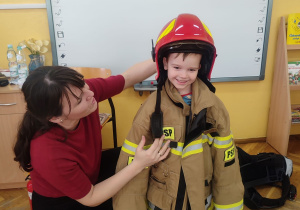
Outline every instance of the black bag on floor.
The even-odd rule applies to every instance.
[[[245,189],[244,199],[244,203],[248,208],[253,209],[263,209],[276,208],[284,205],[286,199],[294,200],[296,196],[296,187],[290,184],[290,176],[292,175],[293,165],[292,160],[280,155],[272,153],[260,153],[257,155],[251,155],[247,153],[243,150],[237,146],[241,174],[243,182]],[[278,187],[282,189],[282,194],[280,198],[275,199],[271,199],[263,197],[256,191],[255,186],[269,185]],[[279,182],[282,185],[278,185]]]

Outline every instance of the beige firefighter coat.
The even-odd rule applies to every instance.
[[[211,92],[203,82],[198,78],[192,85],[192,101],[190,107],[185,103],[175,87],[167,80],[161,92],[161,109],[163,113],[163,131],[165,135],[165,140],[169,139],[173,142],[177,142],[177,147],[171,149],[170,153],[166,159],[152,166],[145,169],[118,192],[113,198],[113,205],[115,210],[140,210],[153,209],[157,207],[164,210],[174,210],[177,202],[178,188],[181,169],[183,172],[186,184],[186,190],[178,193],[185,198],[179,202],[182,203],[182,209],[185,210],[188,200],[192,210],[217,209],[225,209],[238,210],[243,208],[243,201],[244,189],[241,178],[237,151],[235,147],[230,129],[230,122],[228,113],[224,105],[215,94]],[[146,145],[150,146],[153,141],[150,125],[150,119],[151,115],[154,111],[156,100],[156,92],[153,92],[141,107],[136,115],[131,129],[122,147],[117,166],[116,173],[129,164],[135,154],[135,150],[140,141],[142,135],[146,136]],[[186,129],[186,116],[193,116],[193,120],[203,109],[206,109],[206,117],[204,120],[210,127],[199,134],[188,144],[184,145],[187,136]]]

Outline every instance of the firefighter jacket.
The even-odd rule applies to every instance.
[[[192,96],[191,107],[185,103],[175,87],[167,80],[161,92],[161,109],[163,113],[163,131],[165,135],[165,139],[171,139],[171,151],[166,159],[150,167],[146,168],[119,191],[113,198],[113,205],[115,210],[144,210],[148,209],[179,210],[187,210],[222,209],[238,210],[243,209],[243,201],[244,189],[241,178],[237,152],[230,129],[230,122],[228,113],[224,105],[215,94],[211,92],[203,82],[198,77],[192,85]],[[153,93],[148,98],[139,110],[134,119],[132,127],[126,139],[123,144],[115,172],[119,171],[131,162],[142,135],[146,138],[146,147],[150,147],[153,141],[150,124],[151,114],[155,111],[156,93]]]

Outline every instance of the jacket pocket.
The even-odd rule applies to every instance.
[[[162,183],[154,181],[152,178],[150,180],[148,189],[147,194],[147,199],[154,205],[163,210],[171,210],[172,208],[172,204],[174,199],[166,193],[165,189],[162,189],[159,187],[166,186],[162,188],[164,188],[167,186],[162,184]]]
[[[150,180],[149,184],[150,186],[154,186],[158,189],[162,190],[170,196],[174,198],[176,198],[177,194],[178,186],[177,186],[179,178],[179,174],[176,173],[170,170],[170,167],[165,163],[161,161],[153,166],[151,169]]]
[[[158,189],[167,190],[166,181],[162,181],[157,178],[153,175],[151,175],[150,178],[150,185],[155,185]]]

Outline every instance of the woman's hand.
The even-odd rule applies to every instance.
[[[92,184],[90,192],[82,198],[77,200],[79,202],[84,205],[89,206],[97,206],[117,193],[120,189],[145,168],[154,164],[166,158],[170,150],[169,145],[170,141],[167,141],[162,148],[163,141],[165,136],[163,135],[160,139],[156,138],[152,145],[148,150],[144,150],[143,147],[146,141],[144,135],[136,150],[136,154],[133,162],[111,177],[99,183],[94,186]]]
[[[124,89],[125,89],[134,85],[135,84],[140,82],[148,78],[157,72],[156,68],[156,64],[152,59],[148,59],[148,60],[141,62],[138,63],[132,66],[124,72],[122,74],[125,80],[125,82]]]
[[[142,139],[137,148],[136,151],[135,157],[132,163],[133,164],[137,164],[140,169],[142,170],[146,167],[150,166],[166,158],[169,153],[170,149],[169,146],[170,140],[169,140],[165,143],[163,147],[162,146],[165,137],[164,135],[159,139],[160,138],[155,139],[152,145],[149,149],[145,150],[143,148],[145,144],[146,141],[144,136],[142,136]]]

